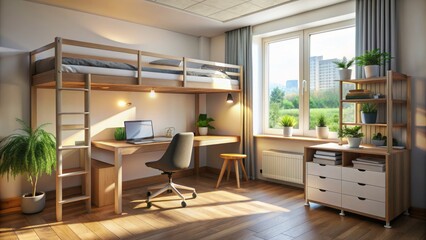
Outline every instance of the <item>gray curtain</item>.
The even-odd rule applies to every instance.
[[[393,58],[390,63],[380,67],[380,74],[385,76],[386,70],[396,70],[396,62],[397,58],[396,54],[396,29],[395,0],[356,0],[356,57],[368,50],[372,50],[378,48],[383,52],[389,52]],[[357,78],[362,78],[363,76],[361,67],[357,67],[356,72]]]
[[[226,32],[225,49],[225,61],[230,64],[243,65],[243,78],[242,101],[243,118],[242,125],[243,123],[242,143],[243,153],[247,154],[247,158],[245,162],[247,171],[249,178],[254,179],[255,177],[256,170],[254,154],[253,133],[252,101],[253,97],[252,68],[252,30],[251,26],[250,26]]]

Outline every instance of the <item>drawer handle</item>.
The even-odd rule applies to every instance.
[[[363,201],[367,199],[366,198],[358,197],[358,199]]]
[[[358,185],[363,186],[367,185],[363,183],[358,183]]]
[[[326,190],[322,189],[318,189],[322,192],[326,192]]]
[[[319,178],[324,179],[325,179],[327,178],[323,176],[319,176]]]
[[[363,169],[358,169],[358,171],[365,172],[367,170]]]
[[[321,166],[326,166],[326,164],[318,164]]]

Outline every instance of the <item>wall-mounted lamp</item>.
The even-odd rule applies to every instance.
[[[234,101],[231,93],[228,93],[226,102],[229,103],[233,103]]]
[[[151,89],[149,95],[151,98],[155,98],[156,94],[155,90],[153,89]]]
[[[118,101],[117,105],[120,107],[130,106],[133,104],[130,102],[128,102],[121,100],[119,101]]]

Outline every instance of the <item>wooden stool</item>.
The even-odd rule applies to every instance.
[[[227,163],[232,161],[234,162],[236,178],[237,182],[237,187],[240,188],[239,174],[238,167],[238,161],[241,165],[242,171],[244,175],[246,181],[248,181],[248,179],[242,159],[246,158],[248,156],[244,154],[236,154],[230,153],[232,154],[225,153],[227,154],[220,154],[220,157],[224,159],[224,160],[216,187],[217,188],[218,188],[220,184],[227,166],[228,166],[227,176],[227,180],[229,180],[230,171],[231,167],[231,164]]]

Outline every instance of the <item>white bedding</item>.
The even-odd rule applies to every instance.
[[[137,71],[129,70],[118,69],[108,68],[103,68],[87,66],[75,65],[68,65],[62,64],[62,71],[70,73],[81,73],[85,74],[89,73],[91,74],[106,75],[118,76],[131,77],[137,77]],[[187,81],[196,82],[212,83],[217,86],[221,88],[231,85],[240,85],[238,80],[219,78],[192,76],[187,75],[186,78]],[[179,74],[163,73],[146,71],[142,71],[142,78],[148,78],[168,80],[178,80],[183,81],[183,75]],[[207,72],[207,69],[203,69],[202,71]]]

